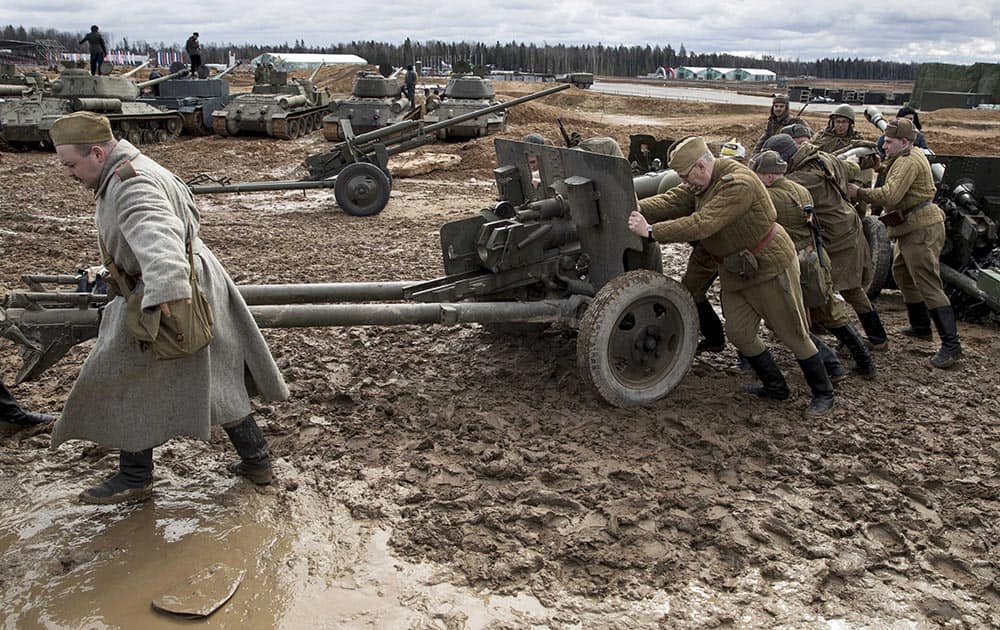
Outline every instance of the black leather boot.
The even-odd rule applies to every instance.
[[[699,330],[703,338],[698,343],[696,353],[708,352],[715,353],[720,352],[724,349],[726,344],[723,324],[710,301],[696,303],[699,321]]]
[[[785,378],[768,349],[762,353],[752,357],[745,357],[760,380],[762,384],[744,384],[745,391],[761,397],[777,400],[785,400],[789,398],[790,392]]]
[[[859,313],[858,317],[870,345],[870,349],[876,351],[885,350],[888,346],[888,340],[886,331],[880,319],[878,312],[874,310],[868,313]]]
[[[941,347],[930,360],[931,364],[937,368],[947,368],[953,366],[964,354],[960,343],[954,311],[952,306],[948,305],[930,310],[930,314],[941,339]]]
[[[810,337],[814,344],[817,348],[832,383],[836,384],[846,379],[850,376],[837,354],[821,339],[810,332]]]
[[[273,478],[273,470],[270,462],[268,444],[252,415],[248,415],[241,422],[223,427],[242,460],[229,465],[228,470],[235,474],[245,477],[257,485],[267,485],[271,483]]]
[[[830,330],[841,343],[847,348],[855,362],[854,372],[866,378],[872,378],[875,376],[876,368],[868,349],[860,335],[853,326],[849,325],[838,328],[830,328]]]
[[[48,423],[56,420],[53,416],[25,411],[17,402],[4,384],[0,381],[0,421],[18,425],[30,426]]]
[[[807,418],[812,418],[826,415],[832,410],[834,399],[834,390],[819,353],[807,359],[798,361],[812,394],[812,398],[803,415]]]
[[[900,333],[906,336],[928,340],[932,339],[931,325],[928,311],[925,302],[920,302],[916,303],[906,303],[908,319],[910,325],[900,330]]]
[[[153,448],[136,452],[120,451],[119,462],[119,470],[116,474],[97,485],[86,490],[79,495],[79,500],[84,503],[95,504],[108,504],[130,502],[139,502],[149,499],[152,493],[153,475]]]

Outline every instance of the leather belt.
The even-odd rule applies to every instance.
[[[755,255],[767,246],[774,237],[778,231],[779,225],[778,223],[773,223],[768,231],[749,251]],[[724,260],[722,258],[712,255],[713,261],[719,264]]]

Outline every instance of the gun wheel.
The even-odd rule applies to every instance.
[[[889,286],[892,277],[891,272],[893,257],[893,244],[889,238],[884,224],[875,217],[867,216],[862,219],[865,236],[871,253],[872,279],[866,291],[868,297],[872,300],[876,299],[882,290]]]
[[[337,204],[348,214],[352,216],[369,216],[379,213],[384,209],[388,202],[391,189],[391,182],[387,174],[373,164],[362,162],[357,162],[347,166],[338,174],[334,189]]]
[[[697,315],[694,303],[688,291],[679,283],[659,273],[647,270],[638,270],[625,273],[606,284],[598,293],[581,320],[577,342],[577,362],[584,380],[592,385],[607,402],[620,408],[651,403],[669,394],[680,382],[688,370],[694,358],[697,339]]]

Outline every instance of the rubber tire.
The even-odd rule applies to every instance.
[[[698,321],[696,308],[689,292],[680,283],[657,272],[646,270],[636,270],[622,274],[602,287],[581,320],[577,342],[577,363],[583,380],[595,388],[600,396],[613,406],[628,407],[649,404],[666,396],[680,383],[693,362],[698,341]],[[640,383],[629,383],[617,374],[610,354],[614,332],[624,330],[621,325],[633,306],[649,300],[664,308],[664,314],[669,317],[667,345],[673,355],[663,371]]]
[[[862,219],[865,237],[871,253],[872,265],[872,280],[866,290],[867,295],[870,300],[876,299],[883,288],[887,288],[891,281],[891,272],[893,257],[893,244],[888,236],[886,226],[874,216],[867,216]]]
[[[391,190],[391,182],[385,172],[372,164],[364,162],[357,162],[347,166],[338,174],[334,189],[335,196],[337,203],[349,216],[372,216],[382,211],[388,203]],[[357,178],[366,178],[369,184],[376,187],[374,195],[369,202],[364,205],[360,205],[349,196],[351,191],[352,180],[357,180]]]

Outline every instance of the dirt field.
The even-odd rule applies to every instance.
[[[839,386],[834,414],[814,422],[801,419],[808,392],[791,354],[776,351],[794,392],[784,404],[754,400],[740,391],[749,376],[732,368],[736,352],[699,356],[682,384],[667,398],[645,409],[612,409],[582,384],[576,370],[574,332],[557,328],[529,337],[502,337],[476,326],[269,330],[264,333],[293,393],[290,401],[260,406],[256,412],[272,444],[279,481],[263,491],[225,475],[232,448],[221,431],[208,444],[179,438],[156,450],[155,500],[142,506],[96,508],[75,503],[76,494],[112,472],[118,455],[91,444],[72,443],[50,451],[48,430],[0,426],[0,627],[128,628],[186,626],[151,610],[149,601],[181,579],[217,562],[247,571],[239,591],[206,625],[233,628],[409,628],[996,627],[1000,605],[1000,363],[1000,338],[995,327],[961,323],[967,359],[952,371],[933,370],[926,361],[935,346],[895,334],[906,319],[899,293],[887,292],[877,302],[891,337],[875,381],[849,380]],[[413,178],[395,177],[391,203],[377,217],[352,218],[335,207],[332,191],[202,197],[202,236],[239,284],[427,279],[442,275],[437,229],[442,223],[472,214],[493,201],[491,139],[424,146],[419,152],[459,155],[459,167]],[[0,154],[0,284],[13,289],[24,272],[66,273],[97,258],[91,194],[60,172],[52,153]],[[625,145],[631,132],[673,137],[702,132],[716,145],[734,137],[751,146],[766,118],[766,109],[607,96],[574,89],[512,110],[506,138],[536,131],[557,138],[556,116],[582,135],[611,135]],[[295,140],[201,137],[146,148],[147,153],[185,178],[204,171],[241,181],[301,177],[300,160],[329,146],[317,133]],[[920,115],[930,144],[939,154],[995,155],[1000,113],[945,110]],[[38,380],[13,388],[26,407],[58,414],[90,345],[84,343]],[[689,250],[685,244],[664,249],[667,274],[679,278]],[[0,371],[9,385],[20,362],[6,341]],[[508,98],[536,89],[529,84],[498,84]],[[874,140],[876,128],[860,120],[859,129]],[[806,113],[814,130],[826,119]]]

